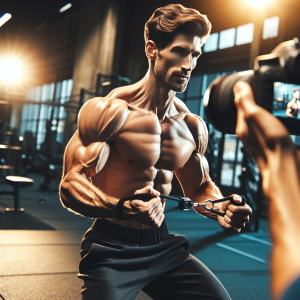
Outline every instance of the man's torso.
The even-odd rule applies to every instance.
[[[129,113],[127,119],[121,129],[113,140],[108,141],[110,148],[110,153],[107,161],[103,169],[98,173],[92,177],[92,183],[107,194],[121,198],[131,195],[137,190],[149,185],[163,194],[169,194],[171,190],[171,183],[173,176],[173,171],[183,167],[190,157],[192,153],[196,148],[194,138],[186,122],[186,113],[180,113],[173,107],[173,115],[167,116],[161,123],[153,112],[128,104]],[[116,222],[116,218],[110,220]]]

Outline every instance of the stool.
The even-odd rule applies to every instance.
[[[14,190],[12,191],[0,191],[0,195],[7,194],[14,195],[14,207],[12,208],[6,208],[6,212],[25,212],[24,208],[19,208],[20,202],[20,193],[19,188],[21,187],[25,187],[32,186],[34,180],[30,178],[19,176],[5,176],[5,181],[9,184],[13,186]]]

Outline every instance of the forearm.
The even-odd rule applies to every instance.
[[[73,174],[68,174],[62,181],[60,185],[60,198],[62,203],[65,207],[70,209],[75,212],[87,217],[96,218],[104,217],[105,218],[115,218],[115,207],[119,199],[117,199],[107,195],[92,184],[84,175],[77,173]]]
[[[278,163],[270,163],[267,169],[262,170],[263,185],[263,189],[266,197],[269,202],[270,228],[271,236],[274,246],[271,268],[272,272],[272,292],[276,300],[279,299],[282,294],[286,289],[294,278],[300,274],[300,262],[299,258],[300,240],[299,232],[300,224],[299,212],[300,213],[299,161],[297,161],[297,154],[285,153],[281,159],[277,158]]]
[[[222,194],[217,186],[210,180],[205,183],[203,183],[195,193],[191,196],[191,200],[194,202],[199,203],[203,203],[207,200],[209,199],[213,200],[223,198]],[[198,208],[193,208],[197,211],[196,212],[202,215],[211,219],[217,220],[217,215],[208,211],[202,207],[196,207]],[[220,210],[221,204],[217,203],[216,203],[214,207],[215,210]]]

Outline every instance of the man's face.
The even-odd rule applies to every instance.
[[[170,89],[177,92],[184,92],[187,86],[188,82],[190,78],[191,72],[196,66],[197,60],[201,53],[201,41],[200,37],[187,34],[179,33],[172,42],[163,49],[158,52],[158,57],[155,63],[154,72],[157,78],[161,81]]]
[[[297,99],[299,99],[299,90],[297,90],[295,91],[293,96]]]

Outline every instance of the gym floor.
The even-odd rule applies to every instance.
[[[60,203],[58,193],[58,182],[53,182],[49,191],[40,191],[38,187],[42,180],[41,176],[30,174],[28,175],[36,181],[33,186],[21,190],[21,206],[25,208],[25,213],[4,213],[5,207],[13,207],[13,197],[2,195],[0,199],[0,293],[5,300],[81,300],[81,281],[76,276],[80,259],[79,250],[81,238],[85,232],[92,224],[93,220],[76,215],[64,209]],[[166,219],[170,232],[183,235],[190,240],[190,252],[210,268],[223,284],[229,293],[233,300],[265,300],[270,299],[270,284],[269,259],[271,248],[267,220],[261,220],[259,232],[232,234],[225,232],[216,222],[198,215],[192,210],[188,212],[177,211],[166,214]],[[135,300],[150,300],[148,296],[141,292]],[[7,190],[11,188],[1,182],[1,190]],[[169,201],[167,208],[175,206],[175,202]]]

